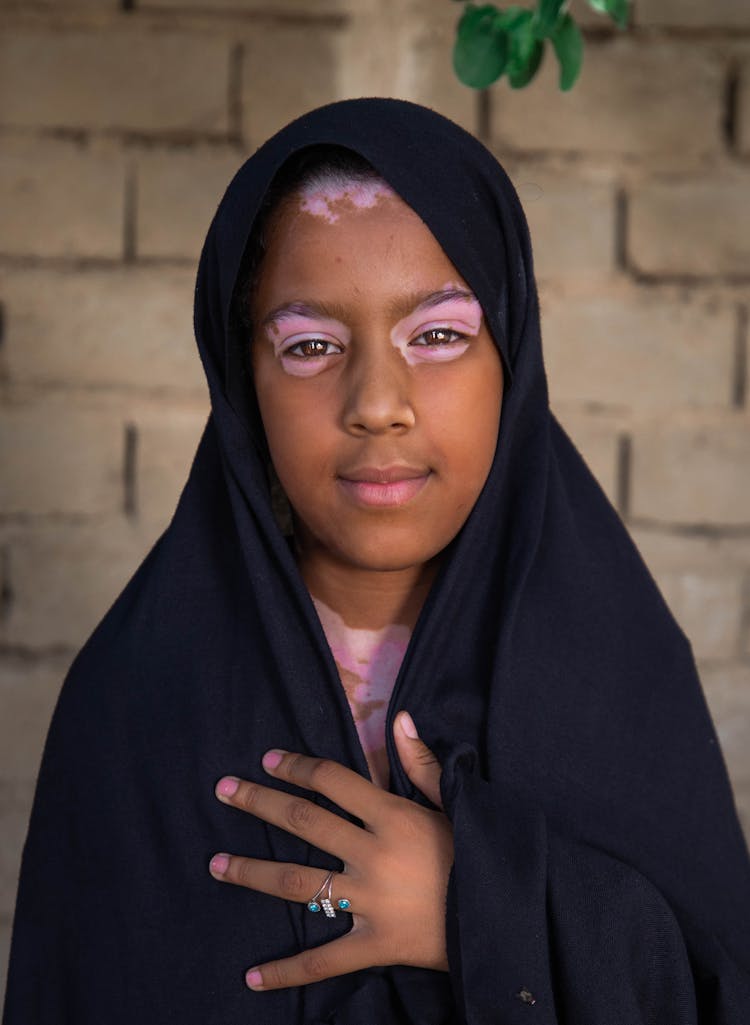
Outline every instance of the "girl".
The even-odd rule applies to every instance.
[[[742,1025],[750,1019],[750,871],[723,764],[688,649],[620,523],[548,408],[531,253],[524,217],[507,177],[480,143],[433,112],[394,100],[355,100],[317,110],[282,130],[241,168],[220,206],[203,251],[196,294],[196,331],[213,409],[175,519],[77,660],[64,687],[47,744],[22,872],[5,1025],[144,1023],[352,1025],[543,1022],[547,1025]]]

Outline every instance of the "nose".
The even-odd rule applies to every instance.
[[[408,368],[400,353],[386,340],[370,346],[362,346],[350,365],[343,416],[344,426],[348,432],[360,435],[391,432],[404,433],[413,427],[416,421],[412,398]]]

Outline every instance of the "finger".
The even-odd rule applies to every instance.
[[[392,796],[358,774],[335,761],[272,749],[264,755],[262,762],[264,769],[272,776],[324,795],[344,810],[371,826],[379,822],[393,802]]]
[[[354,931],[324,945],[306,950],[295,956],[249,969],[245,976],[247,985],[252,989],[264,991],[304,985],[352,972],[381,963],[372,956],[372,938],[365,932]]]
[[[341,817],[320,807],[305,799],[233,777],[224,777],[218,783],[215,790],[216,796],[225,803],[249,813],[302,839],[346,862],[359,863],[371,837],[363,829]]]
[[[400,711],[394,722],[394,738],[398,753],[405,772],[413,784],[437,807],[442,809],[442,802],[440,790],[441,766],[433,753],[419,737],[412,718],[407,711]]]
[[[289,863],[283,863],[219,853],[210,860],[209,869],[214,878],[286,900],[307,903],[317,894],[329,874],[326,870]],[[338,908],[338,900],[351,901],[351,908],[341,909],[352,912],[358,904],[355,894],[359,892],[356,882],[350,876],[343,873],[335,873],[331,885],[331,894],[334,908]]]

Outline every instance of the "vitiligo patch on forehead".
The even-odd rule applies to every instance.
[[[370,180],[361,182],[351,182],[341,185],[331,185],[322,187],[319,185],[303,187],[301,191],[301,200],[300,209],[314,216],[323,218],[329,223],[335,223],[339,218],[341,212],[346,209],[371,209],[382,199],[393,197],[396,193],[385,182],[378,180]]]

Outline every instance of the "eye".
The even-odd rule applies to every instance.
[[[465,340],[465,336],[452,328],[446,327],[433,327],[423,332],[411,341],[409,345],[426,346],[442,346],[457,343]]]
[[[305,339],[294,343],[284,350],[283,356],[289,356],[300,359],[311,359],[339,354],[343,351],[341,347],[330,341],[315,338],[311,339]]]

